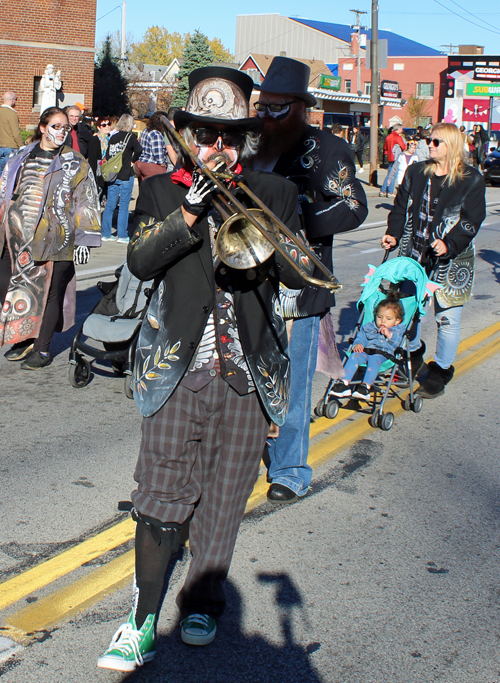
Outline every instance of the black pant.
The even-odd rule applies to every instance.
[[[359,151],[355,151],[355,154],[361,169],[363,166],[363,151],[361,150]]]
[[[68,285],[75,273],[73,261],[54,261],[53,266],[53,272],[45,308],[38,337],[35,341],[34,350],[46,353],[49,349],[52,337],[62,319],[64,296]],[[0,263],[0,301],[2,305],[6,297],[12,272],[9,250],[5,246]]]

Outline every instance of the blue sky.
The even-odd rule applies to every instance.
[[[354,24],[354,16],[349,7],[369,12],[364,18],[369,26],[371,6],[370,0],[356,0],[350,3],[319,0],[314,4],[314,13],[305,13],[306,3],[295,0],[257,0],[234,9],[234,3],[202,0],[180,3],[156,0],[127,0],[126,15],[126,32],[131,34],[139,41],[148,27],[155,25],[164,26],[167,30],[185,33],[199,29],[210,38],[219,37],[230,51],[234,52],[236,21],[237,14],[277,13],[286,16],[297,16],[315,20],[346,24]],[[467,0],[421,0],[417,3],[398,0],[379,0],[379,28],[390,30],[437,49],[441,49],[440,45],[476,44],[485,46],[485,54],[500,54],[500,2],[496,0],[476,0],[472,3]],[[97,0],[96,40],[103,38],[107,33],[121,30],[121,10],[121,0]]]

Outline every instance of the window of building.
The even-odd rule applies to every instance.
[[[463,98],[464,96],[464,81],[462,80],[456,80],[455,83],[455,97],[459,98]]]
[[[342,68],[347,71],[353,70],[353,63],[343,63],[343,67]]]
[[[394,63],[393,68],[393,70],[398,71],[403,71],[404,69],[404,63]]]
[[[247,69],[247,73],[252,79],[254,83],[259,84],[262,82],[262,77],[260,71],[257,69],[249,68],[251,69]]]
[[[369,82],[365,82],[364,85],[364,94],[368,96],[370,96],[371,92],[371,83]]]
[[[39,106],[41,105],[42,95],[41,84],[42,76],[35,76],[33,86],[33,107]]]
[[[430,116],[419,116],[417,120],[417,125],[421,126],[425,128],[427,125],[432,124],[432,117]]]
[[[345,92],[347,93],[351,93],[351,80],[346,80],[344,81],[345,85]]]
[[[434,83],[416,83],[416,94],[418,98],[430,98],[434,96]]]

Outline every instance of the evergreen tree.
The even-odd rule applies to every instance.
[[[188,78],[190,73],[197,68],[211,65],[214,60],[214,55],[209,45],[207,37],[197,29],[183,52],[183,62],[178,74],[178,85],[174,95],[172,106],[182,107],[186,106],[189,93],[189,89]]]
[[[104,42],[102,49],[97,58],[94,71],[93,111],[94,115],[101,116],[121,115],[129,112],[129,102],[127,92],[127,88],[128,84],[112,54],[112,46],[111,37],[108,35]]]

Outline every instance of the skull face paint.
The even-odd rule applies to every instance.
[[[62,145],[67,135],[67,133],[64,128],[57,130],[55,130],[51,124],[48,124],[46,131],[46,135],[48,140],[54,143],[58,147]]]
[[[49,150],[59,149],[64,143],[67,136],[68,132],[65,128],[68,124],[68,120],[64,114],[55,114],[50,120],[47,125],[39,127],[42,133],[42,138],[40,142],[42,149]]]

